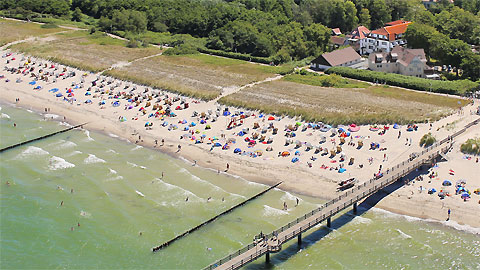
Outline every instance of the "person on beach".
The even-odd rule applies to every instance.
[[[158,140],[156,138],[154,142],[155,142],[155,148],[158,144]]]
[[[188,195],[185,200],[187,203],[189,199]]]
[[[13,126],[16,127],[16,123],[15,122]]]
[[[181,148],[181,147],[180,143],[177,147],[178,148],[177,153],[180,152]]]
[[[288,210],[288,207],[286,202],[284,202],[283,207],[284,212],[285,211]]]
[[[9,186],[10,186],[10,185],[9,181],[6,181],[6,185]]]
[[[160,146],[164,146],[164,142],[165,142],[163,138],[161,141],[162,145]]]
[[[297,198],[296,198],[296,205],[297,207],[299,203],[299,199]]]
[[[230,167],[229,163],[226,164],[226,168],[225,172],[227,172],[228,171]]]
[[[449,221],[451,213],[451,209],[449,208],[447,212],[448,213],[448,217],[447,217],[446,221]]]

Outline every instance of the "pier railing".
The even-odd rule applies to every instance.
[[[373,187],[369,188],[346,201],[331,209],[314,220],[302,225],[277,240],[279,246],[293,238],[301,233],[306,231],[346,208],[391,184],[408,174],[419,167],[431,161],[445,151],[452,147],[454,138],[462,134],[470,127],[479,123],[480,117],[465,126],[464,128],[424,149],[419,153],[417,153],[412,157],[386,170],[381,177],[373,178],[345,192],[339,196],[329,201],[323,205],[309,212],[293,221],[266,235],[267,239],[277,236],[283,232],[293,227],[297,226],[303,221],[334,205],[348,197],[374,183]],[[209,265],[205,269],[209,270],[214,269],[251,250],[258,247],[257,243],[252,243],[233,253]],[[267,247],[258,250],[228,267],[228,269],[236,269],[252,261],[270,251]]]

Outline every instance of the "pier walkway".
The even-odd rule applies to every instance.
[[[338,197],[326,203],[322,206],[312,211],[265,236],[263,239],[254,242],[245,247],[206,267],[205,269],[238,269],[255,260],[265,254],[267,263],[270,259],[270,253],[280,252],[282,244],[296,237],[300,245],[301,241],[302,233],[326,220],[328,228],[330,226],[332,217],[346,208],[353,205],[353,211],[356,212],[357,208],[357,203],[396,181],[425,164],[429,164],[441,154],[449,150],[453,144],[453,139],[463,133],[470,127],[479,123],[480,117],[474,121],[466,125],[463,129],[423,150],[421,153],[414,153],[411,158],[400,163],[393,167],[383,171],[383,176],[378,178],[371,179],[345,192]]]

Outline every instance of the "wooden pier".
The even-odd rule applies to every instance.
[[[271,253],[279,252],[282,248],[282,244],[296,237],[300,245],[302,234],[308,230],[326,220],[329,228],[331,224],[331,218],[335,215],[348,207],[353,206],[353,211],[356,212],[358,202],[366,198],[410,173],[425,164],[431,164],[433,160],[450,149],[453,144],[453,139],[463,133],[470,127],[479,123],[480,117],[463,128],[463,129],[423,150],[421,153],[415,153],[412,157],[393,167],[383,171],[383,176],[378,178],[372,179],[345,192],[338,197],[326,203],[320,207],[312,211],[265,236],[264,238],[249,245],[229,255],[224,258],[209,265],[204,269],[238,269],[266,254],[266,261],[269,262]]]

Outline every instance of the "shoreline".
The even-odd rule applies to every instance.
[[[16,84],[12,81],[10,85],[16,86],[17,90],[9,88],[2,81],[1,88],[0,102],[5,102],[24,109],[30,109],[44,116],[43,110],[46,106],[52,109],[48,113],[67,117],[64,121],[72,125],[82,123],[85,118],[91,120],[85,129],[101,133],[111,137],[110,134],[114,134],[120,140],[127,140],[134,144],[138,135],[144,140],[135,144],[139,145],[159,151],[169,156],[193,164],[196,160],[196,166],[215,171],[236,178],[240,177],[247,181],[270,185],[281,181],[285,182],[278,188],[286,191],[327,200],[332,199],[338,195],[335,191],[337,180],[327,177],[329,172],[319,173],[302,167],[298,164],[292,164],[288,161],[272,161],[273,165],[266,164],[273,159],[263,159],[267,162],[258,162],[259,158],[253,160],[243,156],[233,156],[219,151],[210,151],[205,147],[180,139],[170,132],[162,130],[160,136],[153,131],[142,129],[140,124],[135,125],[134,121],[120,124],[114,122],[115,117],[111,118],[100,110],[92,110],[94,105],[84,105],[78,106],[47,97],[46,88],[39,92],[28,90],[27,86],[23,86]],[[412,185],[392,192],[378,203],[374,207],[409,216],[442,221],[444,214],[439,212],[441,209],[430,209],[426,212],[425,206],[437,207],[440,202],[434,202],[432,198],[425,198],[423,194],[409,199],[402,198],[408,192],[413,192],[417,189]],[[480,209],[480,205],[473,205],[469,203],[469,209],[474,215],[459,212],[458,216],[452,215],[452,219],[456,220],[460,225],[465,224],[475,228],[480,228],[480,218],[475,216],[475,212]],[[397,159],[403,159],[408,153],[399,150],[389,163],[393,163]],[[456,118],[456,113],[439,121],[443,126]],[[155,147],[154,140],[165,139],[165,146]],[[455,202],[451,205],[455,213],[460,211],[461,205]],[[370,171],[356,171],[352,168],[352,172],[370,176]],[[216,106],[215,104],[203,103],[198,105],[207,108]],[[56,84],[69,85],[70,79]],[[182,146],[180,153],[176,152],[178,143]],[[20,97],[20,102],[15,105],[15,98]],[[230,164],[228,171],[224,170],[226,163]],[[427,124],[418,124],[425,130]],[[87,78],[91,79],[94,75],[90,74]],[[286,118],[280,121],[292,121]],[[474,199],[478,199],[477,195],[472,195]],[[54,84],[48,84],[50,89]],[[468,179],[473,182],[476,179]]]

